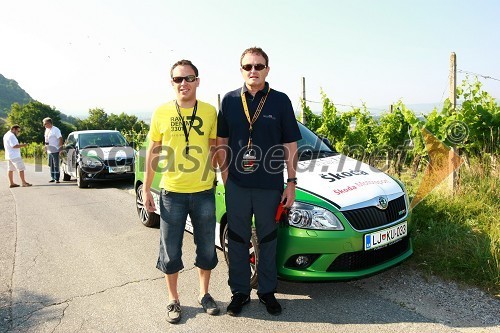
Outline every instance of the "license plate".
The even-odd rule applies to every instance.
[[[109,167],[109,172],[112,173],[121,173],[130,171],[130,166],[116,166],[114,167]]]
[[[386,245],[394,242],[408,235],[407,221],[389,228],[372,233],[364,235],[364,250],[372,250]]]

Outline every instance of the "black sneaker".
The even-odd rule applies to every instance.
[[[219,314],[220,310],[216,303],[212,297],[208,292],[207,295],[206,293],[200,301],[199,299],[199,304],[201,304],[205,312],[210,315],[215,315]]]
[[[181,318],[181,309],[180,304],[178,300],[173,300],[175,301],[170,302],[167,307],[167,315],[166,320],[170,323],[174,324],[179,322]]]
[[[250,302],[250,297],[251,296],[240,293],[236,293],[231,297],[231,301],[227,308],[227,314],[231,315],[232,316],[236,316],[242,311],[242,307]]]
[[[51,183],[56,182],[54,181],[56,180],[52,179],[48,182]]]
[[[281,306],[278,302],[274,295],[274,293],[269,293],[265,294],[259,295],[259,301],[265,305],[267,310],[269,314],[273,315],[277,315],[281,314],[282,310]]]

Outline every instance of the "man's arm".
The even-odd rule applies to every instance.
[[[225,185],[227,180],[228,174],[228,163],[229,151],[228,144],[229,138],[217,137],[216,142],[217,147],[216,150],[216,157],[221,174],[224,184]]]
[[[287,178],[296,178],[296,172],[298,160],[297,149],[297,142],[293,142],[284,144],[285,156],[285,161],[287,168]],[[285,199],[286,201],[285,207],[291,207],[295,200],[296,195],[295,191],[296,187],[294,182],[291,183],[287,183],[281,199],[282,203]]]
[[[151,192],[151,187],[158,164],[159,157],[159,153],[161,149],[161,141],[150,141],[149,147],[146,152],[145,168],[145,172],[143,188],[143,195],[144,205],[149,212],[154,212],[156,209],[154,201]]]
[[[212,169],[214,170],[217,168],[217,164],[216,147],[216,139],[209,139],[209,143],[210,155],[209,157],[211,162]]]
[[[62,135],[60,138],[59,136],[59,151],[62,151],[64,141],[63,143],[63,140]]]

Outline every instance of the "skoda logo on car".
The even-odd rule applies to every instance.
[[[382,210],[383,210],[387,209],[388,205],[388,200],[387,196],[379,196],[378,200],[377,207],[378,208]]]

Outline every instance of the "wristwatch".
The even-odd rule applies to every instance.
[[[288,178],[286,182],[289,183],[295,183],[293,184],[297,185],[297,178]]]

